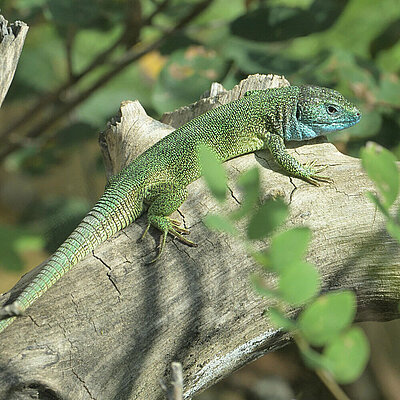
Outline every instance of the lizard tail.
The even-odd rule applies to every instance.
[[[13,303],[3,306],[0,310],[0,333],[18,316],[22,315],[27,308],[76,264],[99,245],[118,231],[124,228],[136,219],[141,211],[140,203],[134,195],[134,190],[129,190],[121,182],[118,186],[110,185],[105,191],[103,195],[77,227],[42,267],[39,272],[20,294]]]

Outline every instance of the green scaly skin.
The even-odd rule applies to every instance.
[[[187,196],[186,186],[201,176],[201,169],[198,153],[199,145],[205,145],[214,150],[221,162],[241,155],[268,147],[276,162],[290,175],[301,178],[317,186],[319,181],[331,181],[326,177],[320,176],[311,164],[304,166],[286,152],[284,142],[291,140],[307,140],[329,132],[344,129],[358,123],[361,117],[360,111],[339,93],[331,89],[308,86],[249,91],[243,98],[212,110],[192,120],[151,147],[110,180],[103,195],[93,208],[61,246],[50,258],[14,302],[0,309],[0,333],[71,268],[100,244],[131,223],[143,212],[144,203],[148,203],[148,226],[145,233],[151,225],[162,232],[159,252],[154,261],[161,255],[168,233],[190,246],[196,245],[182,235],[190,233],[169,217],[183,203]]]

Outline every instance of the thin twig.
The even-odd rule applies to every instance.
[[[143,21],[144,26],[153,24],[152,23],[152,21],[156,15],[163,11],[170,1],[171,0],[165,0],[156,6],[158,7]]]
[[[111,55],[119,46],[125,42],[125,30],[117,40],[106,49],[95,57],[93,61],[84,69],[79,74],[69,74],[69,79],[59,87],[53,91],[43,95],[17,120],[0,134],[0,140],[4,141],[7,138],[16,130],[25,125],[32,120],[36,118],[41,111],[48,106],[52,106],[61,98],[65,97],[64,94],[77,84],[81,79],[85,77],[97,68],[104,65],[109,59]],[[149,17],[144,20],[142,27],[145,26],[150,25],[154,17],[165,8],[169,1],[170,0],[164,0],[158,7]],[[132,43],[133,46],[136,43]]]
[[[133,62],[157,48],[168,38],[184,27],[189,22],[196,17],[210,5],[213,0],[205,0],[193,7],[192,11],[178,22],[175,27],[154,42],[140,50],[133,49],[128,52],[122,57],[114,63],[114,67],[98,79],[88,88],[75,97],[68,99],[57,108],[53,112],[31,129],[28,132],[20,141],[12,143],[0,153],[0,162],[10,153],[23,146],[24,139],[29,138],[35,138],[42,134],[53,125],[68,112],[88,98],[91,94],[109,81],[125,68]],[[79,74],[74,79],[79,79]]]
[[[67,113],[72,110],[78,105],[88,98],[94,92],[114,77],[122,70],[132,62],[135,61],[156,48],[157,48],[164,39],[163,37],[139,52],[131,53],[129,54],[130,56],[123,59],[118,63],[113,68],[98,79],[88,88],[77,96],[73,98],[68,99],[63,103],[51,114],[47,116],[35,126],[22,138],[17,142],[11,143],[4,150],[0,152],[0,162],[10,153],[23,146],[25,140],[29,138],[30,139],[36,138],[52,126]]]
[[[23,116],[17,120],[10,126],[0,134],[0,140],[4,141],[8,137],[17,129],[25,125],[33,119],[46,107],[53,104],[61,98],[65,96],[62,95],[69,90],[84,77],[98,67],[104,64],[107,60],[110,54],[112,54],[117,47],[123,42],[124,34],[122,34],[112,45],[99,55],[83,70],[78,74],[70,76],[70,79],[52,92],[45,94],[25,112]]]

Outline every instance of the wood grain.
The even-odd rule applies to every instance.
[[[18,21],[8,26],[8,21],[0,14],[0,108],[1,106],[14,76],[25,39],[28,30],[28,26],[22,21]]]

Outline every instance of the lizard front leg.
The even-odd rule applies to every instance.
[[[151,188],[151,193],[148,200],[150,203],[147,216],[148,224],[141,238],[143,238],[151,225],[162,232],[160,242],[158,254],[156,256],[150,263],[155,262],[160,256],[164,248],[168,233],[172,235],[182,242],[190,246],[197,246],[197,244],[189,240],[181,234],[190,234],[189,230],[181,227],[179,221],[170,218],[169,216],[178,209],[180,205],[184,202],[187,196],[187,192],[185,188],[181,188],[171,185],[161,185],[161,184]]]
[[[283,139],[281,136],[267,132],[265,136],[265,142],[275,161],[289,174],[302,179],[316,186],[319,186],[319,182],[332,182],[332,179],[328,177],[318,175],[318,173],[325,169],[326,165],[318,169],[313,169],[315,161],[303,165],[288,153],[285,147]]]

